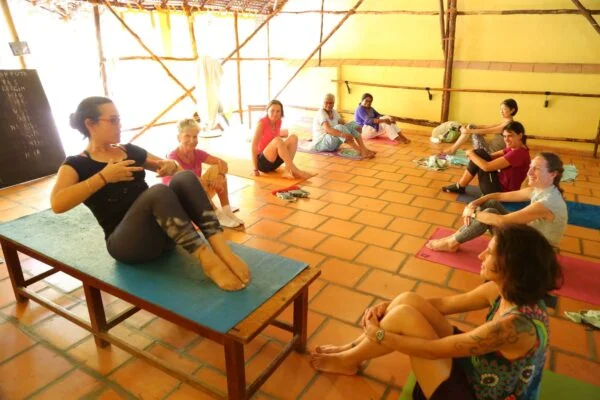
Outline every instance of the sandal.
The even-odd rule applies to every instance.
[[[460,186],[458,183],[456,183],[454,184],[442,187],[442,191],[449,193],[453,193],[464,194],[465,192],[465,188]]]

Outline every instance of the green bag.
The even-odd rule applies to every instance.
[[[460,135],[460,128],[458,127],[452,126],[447,133],[444,134],[441,138],[441,142],[446,143],[453,143],[457,140]]]

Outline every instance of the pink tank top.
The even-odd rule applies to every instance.
[[[273,139],[280,136],[280,130],[282,122],[281,119],[276,123],[272,131],[271,125],[272,126],[270,121],[268,117],[264,117],[258,122],[262,123],[263,130],[262,135],[258,144],[258,153],[260,154]]]

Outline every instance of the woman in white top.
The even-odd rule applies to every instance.
[[[439,251],[456,252],[461,244],[481,235],[492,227],[508,224],[527,224],[540,231],[552,245],[557,246],[563,234],[567,224],[567,207],[562,195],[562,190],[559,185],[564,170],[562,160],[554,153],[542,152],[532,160],[527,174],[529,187],[518,191],[490,193],[475,200],[468,204],[463,211],[464,225],[456,233],[444,238],[429,241],[426,246],[432,250]],[[531,204],[521,210],[510,212],[504,208],[500,202],[521,202],[530,200]]]

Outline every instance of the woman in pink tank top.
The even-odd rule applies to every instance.
[[[252,158],[254,165],[254,175],[259,176],[261,172],[270,172],[275,170],[283,164],[285,169],[284,176],[288,178],[298,178],[307,179],[317,174],[309,172],[300,169],[292,162],[297,149],[298,143],[298,139],[296,135],[287,135],[287,130],[281,133],[281,120],[284,115],[282,102],[275,100],[271,100],[267,106],[267,115],[260,120],[255,129],[254,137],[252,143]]]

